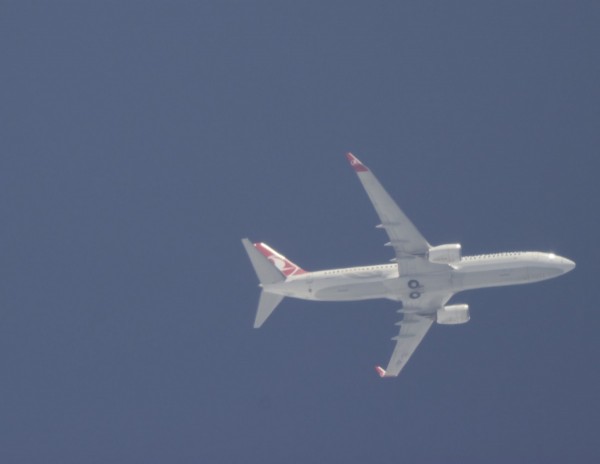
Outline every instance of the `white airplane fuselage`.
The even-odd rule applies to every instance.
[[[459,262],[448,265],[437,265],[434,270],[425,273],[399,276],[399,269],[397,263],[335,269],[311,272],[296,276],[290,276],[283,282],[262,286],[266,291],[284,296],[308,300],[327,301],[349,301],[382,298],[406,302],[417,301],[427,293],[457,293],[465,290],[536,282],[559,276],[573,269],[574,262],[550,253],[530,252],[510,252],[472,256],[464,256]]]

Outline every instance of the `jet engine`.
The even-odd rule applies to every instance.
[[[456,305],[448,305],[437,311],[437,318],[436,320],[438,324],[449,325],[453,325],[467,323],[470,319],[469,306],[466,304],[460,304]]]
[[[459,262],[461,259],[461,244],[446,244],[441,246],[431,247],[429,250],[428,256],[430,262],[440,264],[450,264]]]

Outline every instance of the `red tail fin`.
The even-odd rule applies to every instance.
[[[307,272],[264,243],[255,243],[254,245],[258,251],[259,251],[286,277],[304,274]]]

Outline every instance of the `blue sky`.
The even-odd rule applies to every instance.
[[[597,272],[600,63],[598,59],[600,8],[596,2],[189,2],[58,2],[4,2],[0,8],[1,104],[0,198],[2,251],[0,289],[0,461],[13,463],[314,462],[598,462],[600,454],[596,433],[600,426]],[[513,250],[549,250],[576,260],[577,270],[559,279],[528,286],[474,291],[453,298],[471,305],[471,322],[461,327],[434,327],[399,379],[380,381],[372,367],[389,359],[397,316],[392,302],[320,303],[285,300],[260,331],[251,329],[258,296],[257,281],[239,241],[242,236],[266,242],[308,270],[383,262],[391,257],[369,202],[343,155],[353,150],[376,174],[431,244],[461,242],[466,254]]]

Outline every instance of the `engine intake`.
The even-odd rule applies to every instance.
[[[457,305],[448,305],[441,309],[437,310],[437,318],[436,320],[438,324],[449,325],[453,325],[467,323],[470,319],[469,305],[465,304],[459,304]]]
[[[444,245],[437,246],[429,249],[428,257],[430,262],[440,264],[450,264],[460,262],[461,258],[461,244],[446,244]]]

